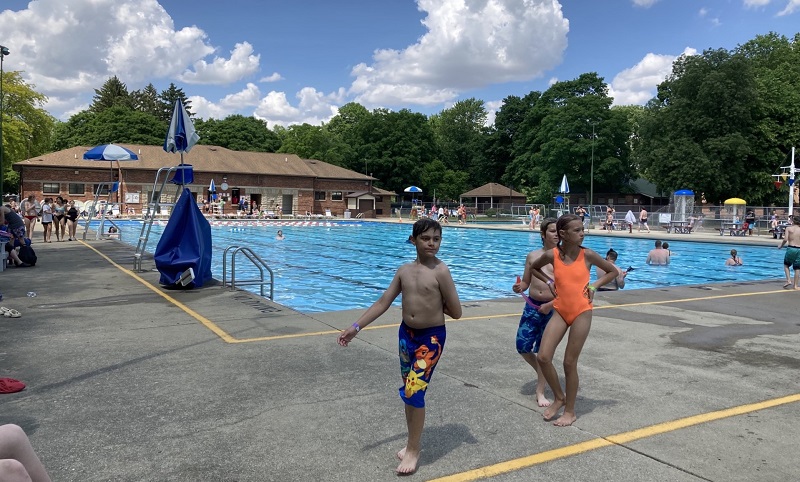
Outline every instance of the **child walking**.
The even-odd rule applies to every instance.
[[[354,324],[339,335],[338,342],[341,346],[347,346],[357,333],[387,311],[396,297],[402,293],[402,321],[399,331],[399,348],[402,384],[398,392],[405,404],[405,416],[408,430],[407,445],[397,453],[400,463],[395,472],[402,475],[411,474],[416,471],[421,449],[420,443],[425,417],[425,393],[436,365],[441,356],[446,337],[444,315],[457,319],[462,316],[462,310],[454,282],[447,266],[436,257],[441,244],[442,229],[439,223],[431,219],[421,219],[414,223],[409,241],[415,245],[417,256],[415,260],[400,267],[385,292]]]
[[[547,284],[555,297],[554,306],[555,312],[545,328],[537,359],[545,378],[554,394],[554,401],[544,412],[544,420],[552,420],[564,408],[563,414],[553,423],[557,426],[569,426],[576,420],[575,403],[579,384],[577,362],[591,327],[593,297],[598,287],[613,281],[617,274],[615,266],[594,251],[581,246],[584,236],[584,226],[579,217],[573,214],[567,214],[560,217],[556,224],[559,240],[557,247],[547,251],[532,263],[531,270],[534,276]],[[556,349],[568,330],[569,335],[564,357],[566,392],[561,388],[558,375],[552,361]],[[590,285],[590,271],[593,264],[607,273]],[[547,276],[541,269],[549,264],[553,264],[553,279]]]
[[[558,242],[558,235],[556,229],[556,218],[545,218],[541,223],[541,236],[543,247],[529,252],[526,258],[523,276],[512,288],[514,292],[523,293],[527,288],[529,295],[525,302],[516,337],[516,349],[525,361],[534,369],[537,376],[537,383],[535,391],[536,400],[539,407],[547,407],[552,403],[545,396],[546,380],[536,360],[545,327],[552,316],[554,296],[546,283],[533,276],[531,270],[532,264],[548,250],[554,249]],[[552,276],[553,265],[547,265],[541,269],[548,276]]]

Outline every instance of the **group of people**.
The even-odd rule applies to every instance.
[[[612,285],[618,289],[623,286],[626,274],[615,265],[616,251],[610,250],[604,258],[594,251],[583,247],[584,227],[582,219],[578,215],[566,214],[557,219],[546,218],[541,221],[542,248],[528,253],[523,274],[512,287],[515,292],[523,294],[525,305],[517,335],[517,350],[538,374],[536,396],[538,405],[546,408],[542,417],[557,426],[570,426],[577,418],[575,408],[578,386],[577,361],[591,326],[593,297],[600,287]],[[350,326],[338,335],[338,344],[346,347],[359,332],[388,310],[395,298],[402,293],[402,321],[399,331],[399,352],[402,383],[398,393],[404,404],[408,433],[405,446],[396,454],[400,462],[395,472],[402,475],[415,473],[419,459],[425,415],[425,395],[446,340],[445,315],[458,320],[462,315],[462,309],[453,279],[448,268],[437,256],[442,240],[442,226],[431,218],[415,221],[409,241],[415,246],[417,255],[415,260],[398,268],[389,286],[379,299]],[[555,350],[569,331],[564,360],[566,386],[562,388],[553,360]],[[555,395],[552,403],[544,394],[545,382]],[[590,283],[590,269],[595,266],[598,277],[594,283]]]
[[[638,218],[630,210],[625,217],[625,223],[631,233],[633,225],[638,223],[638,231],[642,233],[642,229],[646,229],[647,234],[651,232],[648,223],[648,213],[646,209],[642,208],[639,213]],[[612,231],[617,228],[618,222],[615,218],[616,211],[612,204],[607,204],[605,218],[601,226],[602,230]],[[583,225],[587,228],[591,216],[587,209],[580,205],[575,209],[575,213],[581,220]]]
[[[466,224],[468,212],[464,204],[460,204],[455,210],[441,206],[437,207],[434,203],[428,212],[423,205],[413,205],[410,212],[410,216],[411,220],[416,220],[420,218],[427,218],[435,220],[440,223],[445,224],[449,224],[449,218],[452,216],[456,216],[458,220],[458,224]]]
[[[79,213],[73,201],[68,201],[61,196],[54,198],[46,197],[42,202],[38,202],[32,193],[18,205],[14,200],[4,206],[6,213],[11,212],[21,217],[25,230],[25,238],[32,239],[36,224],[40,222],[43,228],[43,242],[50,243],[54,230],[57,241],[71,241],[76,239],[77,223]]]

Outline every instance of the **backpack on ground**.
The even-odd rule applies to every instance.
[[[37,257],[34,251],[31,246],[21,246],[19,250],[18,256],[21,262],[26,263],[32,266],[36,265]]]

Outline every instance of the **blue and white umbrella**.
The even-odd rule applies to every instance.
[[[212,200],[216,200],[217,199],[216,188],[214,180],[212,179],[209,186],[209,193],[211,196]]]
[[[113,161],[129,161],[138,160],[137,154],[130,150],[121,146],[114,144],[107,144],[97,146],[85,152],[83,156],[83,160],[104,161],[109,161],[111,165],[112,182],[113,180]]]
[[[97,146],[85,152],[82,159],[86,160],[115,161],[138,160],[137,154],[130,150],[115,144],[106,144]]]
[[[193,182],[193,175],[191,171],[191,166],[187,165],[184,170],[183,154],[190,151],[193,146],[198,142],[199,137],[187,112],[180,99],[176,100],[168,131],[165,139],[163,147],[166,152],[180,152],[180,168],[177,172],[171,182],[182,185]],[[188,173],[185,169],[189,169]]]
[[[409,193],[421,193],[423,192],[421,188],[412,185],[404,189],[404,192]]]
[[[175,104],[168,131],[165,139],[163,148],[167,152],[181,152],[181,165],[183,162],[183,153],[190,151],[200,138],[195,129],[191,119],[179,98]]]
[[[570,192],[570,191],[566,175],[564,175],[560,185],[559,192],[565,194]]]

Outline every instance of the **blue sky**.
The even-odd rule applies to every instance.
[[[644,104],[667,74],[675,57],[714,48],[730,49],[770,30],[791,37],[800,31],[800,0],[410,0],[229,0],[225,2],[206,0],[4,0],[0,18],[0,43],[11,50],[4,63],[5,70],[21,70],[25,79],[50,98],[45,108],[62,121],[90,105],[93,93],[115,74],[133,91],[151,82],[161,91],[173,81],[192,101],[193,111],[202,118],[222,118],[231,114],[255,115],[273,125],[326,122],[347,102],[356,101],[371,109],[380,107],[434,114],[460,100],[473,97],[484,100],[491,115],[506,96],[546,90],[554,81],[571,79],[594,70],[604,77],[617,104]]]

